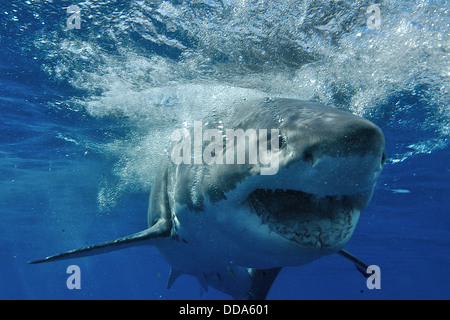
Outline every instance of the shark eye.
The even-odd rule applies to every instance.
[[[311,162],[313,166],[315,165],[316,161],[316,160],[313,153],[311,151],[307,150],[306,150],[303,155],[303,160],[307,162]]]
[[[385,165],[386,161],[386,154],[384,151],[383,153],[381,161],[381,164],[384,165]]]

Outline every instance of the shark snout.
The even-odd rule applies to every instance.
[[[286,155],[281,161],[281,169],[294,166],[298,168],[296,174],[302,189],[315,194],[332,195],[354,194],[371,190],[383,167],[386,160],[385,151],[385,140],[382,130],[370,121],[346,112],[331,109],[328,116],[323,116],[301,124],[297,127],[295,132],[285,133],[287,142]]]
[[[341,124],[337,127],[330,127],[328,133],[321,132],[320,136],[312,138],[313,142],[303,150],[303,159],[308,160],[314,163],[323,157],[345,158],[352,157],[364,157],[371,156],[379,159],[378,163],[384,166],[385,158],[385,143],[384,136],[380,128],[368,120],[362,119],[359,119],[346,125]]]

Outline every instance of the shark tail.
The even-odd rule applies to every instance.
[[[203,289],[203,290],[208,291],[208,287],[210,286],[223,292],[238,300],[264,300],[269,292],[272,285],[282,268],[262,269],[249,268],[234,266],[229,266],[214,272],[202,272],[192,275],[196,277]],[[183,273],[177,270],[171,270],[168,285],[169,289],[178,277]]]
[[[110,241],[100,243],[81,248],[76,249],[53,255],[40,259],[27,262],[30,264],[35,264],[54,261],[91,256],[105,253],[123,249],[134,246],[139,242],[155,238],[170,236],[170,222],[165,221],[164,219],[161,219],[151,227],[142,231]]]

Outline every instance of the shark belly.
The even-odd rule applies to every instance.
[[[343,206],[331,214],[325,207],[309,208],[303,212],[303,219],[294,223],[288,223],[281,225],[271,224],[270,213],[264,214],[258,214],[259,209],[254,206],[265,207],[265,203],[258,203],[257,198],[237,206],[233,195],[229,195],[230,199],[223,200],[218,202],[204,201],[202,210],[197,210],[190,208],[185,204],[177,201],[177,195],[181,188],[186,191],[186,185],[179,183],[180,168],[174,166],[168,176],[168,195],[171,213],[173,238],[169,241],[163,242],[157,247],[174,268],[182,270],[186,273],[195,275],[204,272],[211,272],[232,266],[261,269],[304,265],[324,256],[337,252],[345,246],[351,237],[363,208],[354,206]],[[199,194],[194,184],[188,194]],[[291,241],[302,234],[301,241]],[[366,198],[370,198],[373,193],[367,192]],[[318,201],[326,202],[331,200],[319,199]],[[315,209],[323,211],[322,213],[314,212]],[[285,216],[284,208],[279,208]],[[295,216],[296,212],[290,213]]]

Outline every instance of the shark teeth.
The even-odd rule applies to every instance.
[[[252,192],[247,199],[247,201],[252,211],[256,213],[261,219],[261,223],[268,226],[270,230],[282,236],[286,239],[304,246],[315,247],[332,247],[341,242],[349,236],[353,229],[352,216],[353,210],[346,196],[318,196],[299,191],[278,189],[273,191],[271,190],[257,189]]]

